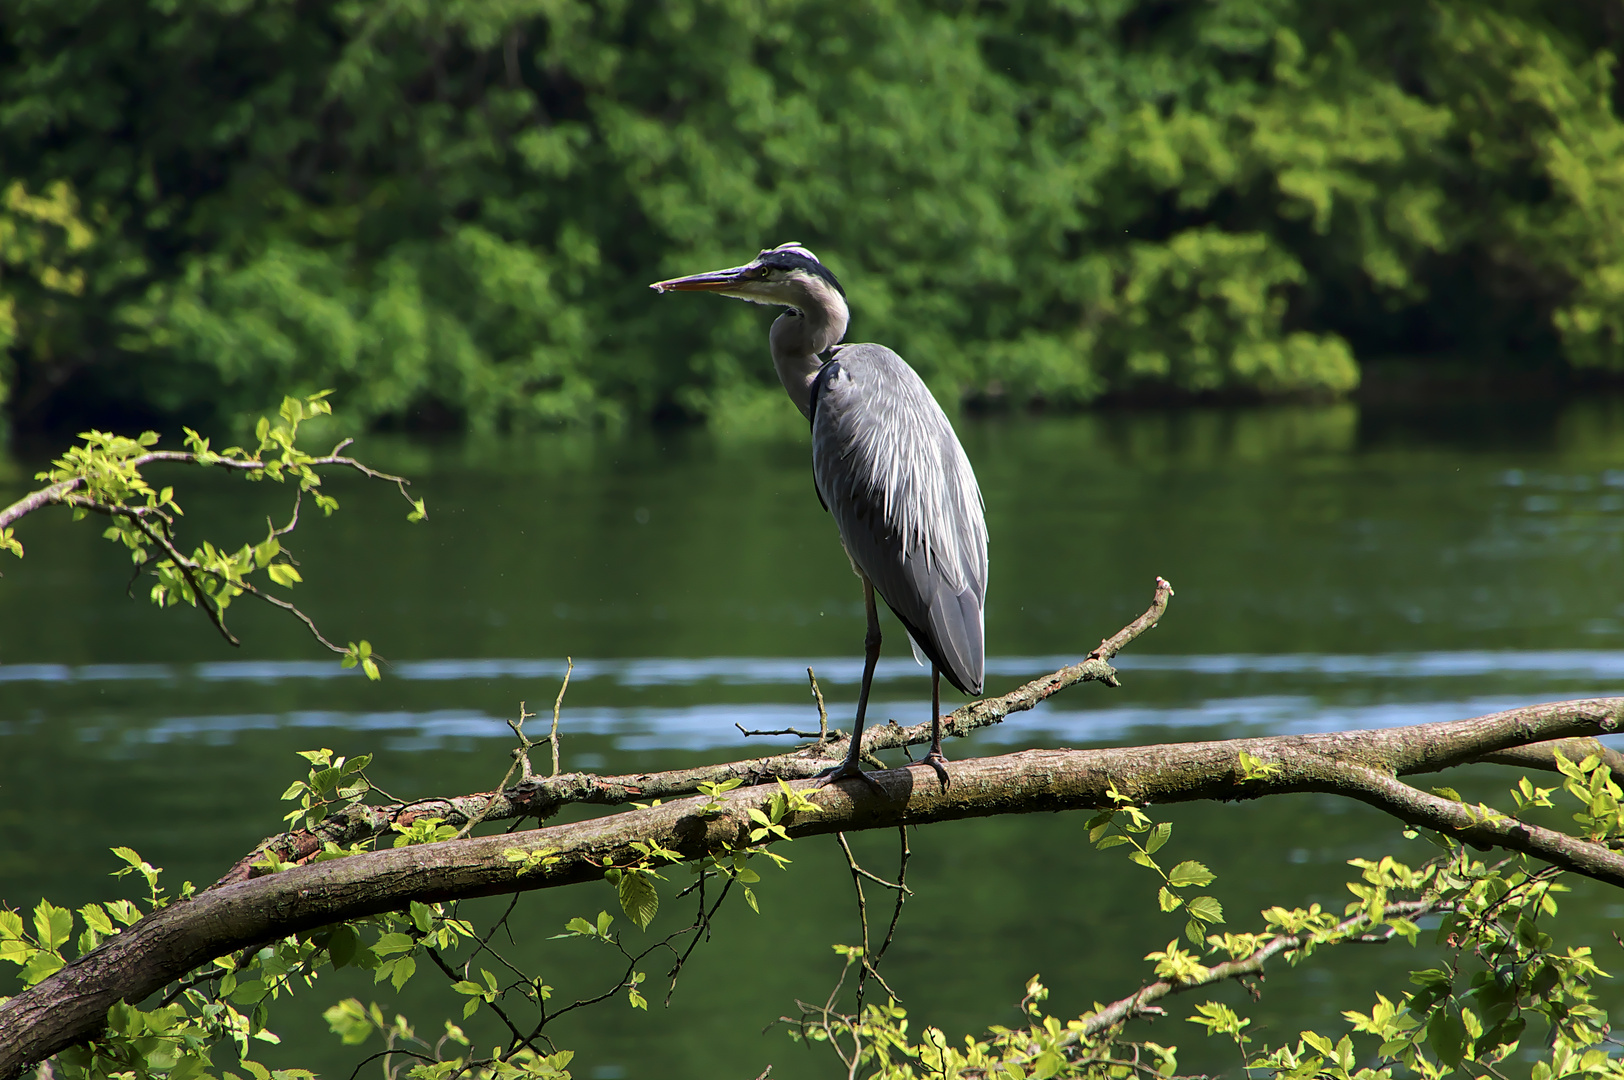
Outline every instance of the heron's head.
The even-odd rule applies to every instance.
[[[801,312],[846,312],[844,291],[834,274],[800,243],[790,242],[761,252],[753,261],[741,266],[657,282],[649,287],[659,292],[678,291],[708,291],[761,304],[780,306]]]

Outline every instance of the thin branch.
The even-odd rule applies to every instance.
[[[324,636],[311,618],[295,605],[265,592],[246,580],[233,582],[234,586],[240,588],[247,594],[288,612],[304,624],[310,633],[319,643],[332,652],[343,655],[348,653],[347,649],[332,642]],[[375,653],[372,659],[382,661],[382,657]]]
[[[489,821],[550,817],[562,805],[580,803],[611,806],[694,794],[701,784],[718,784],[737,779],[749,785],[815,777],[844,755],[850,736],[836,735],[778,755],[662,772],[612,776],[578,773],[529,778],[493,797],[490,793],[414,802],[449,824],[461,827],[475,817]],[[1158,577],[1152,602],[1144,613],[1105,641],[1083,661],[1030,682],[1008,694],[967,704],[942,720],[944,736],[961,737],[1026,709],[1079,682],[1098,681],[1114,685],[1115,671],[1107,661],[1161,619],[1172,593],[1170,584]],[[217,885],[246,880],[257,872],[252,868],[267,848],[274,848],[283,861],[298,863],[323,850],[327,841],[346,847],[387,834],[403,812],[402,804],[376,806],[357,803],[331,813],[314,832],[298,830],[266,839],[218,880]],[[892,723],[868,728],[863,735],[863,757],[873,762],[876,751],[928,744],[933,736],[929,720],[907,728]],[[821,737],[827,734],[827,717],[821,708],[821,695],[813,681],[813,694],[820,703]]]
[[[536,744],[523,733],[523,726],[525,721],[536,716],[526,711],[525,702],[521,701],[518,721],[509,720],[508,725],[519,740],[519,746],[512,751],[512,761],[497,789],[491,793],[484,807],[477,814],[469,816],[456,835],[457,839],[467,836],[477,825],[484,821],[511,779],[516,769],[522,769],[521,777],[528,780],[533,774],[528,752]],[[554,760],[556,772],[557,756],[556,732],[557,718],[557,709],[555,705],[554,726]]]
[[[164,550],[181,572],[194,598],[195,605],[202,609],[220,634],[233,646],[240,646],[241,642],[225,625],[221,613],[197,580],[196,575],[199,569],[195,561],[182,554],[162,531],[156,532],[148,527],[141,514],[125,508],[107,506],[86,501],[84,507],[112,516],[121,516],[130,520],[150,541]]]
[[[51,484],[27,495],[0,511],[0,529],[45,506],[65,504],[73,492],[84,489],[87,485],[84,477],[74,477]],[[270,463],[221,457],[211,454],[208,463],[202,462],[197,454],[187,451],[152,451],[130,458],[124,463],[136,469],[155,463],[181,463],[244,472],[264,472]],[[408,501],[412,501],[406,490],[410,483],[407,479],[373,469],[352,458],[338,455],[337,451],[348,446],[353,440],[346,439],[337,445],[334,453],[302,462],[309,467],[336,466],[351,469],[369,478],[394,483]]]
[[[820,723],[817,739],[820,746],[828,739],[828,717],[824,698],[815,676],[813,669],[809,666],[807,670],[811,694],[816,704]]]
[[[757,729],[747,729],[737,722],[733,725],[744,737],[769,736],[794,736],[800,738],[823,740],[827,731],[811,732],[805,731],[795,728],[787,728],[771,730]]]
[[[276,528],[273,521],[267,516],[267,523],[270,528],[270,536],[277,537],[287,535],[294,531],[298,524],[304,491],[301,486],[295,490],[295,503],[288,524],[280,529]]]
[[[525,1037],[500,1006],[494,1001],[484,1002],[499,1017],[512,1034],[514,1041],[511,1048],[517,1050],[521,1045],[535,1049],[530,1040]],[[463,980],[461,976],[446,962],[437,949],[431,946],[425,946],[425,951],[450,982],[454,984]]]
[[[27,495],[0,511],[0,529],[7,526],[24,516],[47,506],[61,503],[64,497],[82,485],[82,480],[71,479],[55,483]]]
[[[549,739],[551,747],[552,766],[550,777],[557,777],[560,770],[560,746],[558,732],[561,706],[573,671],[573,661],[571,657],[566,657],[567,667],[554,706],[552,723]],[[526,777],[528,780],[528,758],[526,758]]]
[[[1159,980],[1084,1017],[1080,1026],[1069,1031],[1062,1041],[1062,1045],[1069,1045],[1111,1029],[1150,1011],[1153,1003],[1170,995],[1260,973],[1268,961],[1285,952],[1299,948],[1315,937],[1314,932],[1278,935],[1247,956],[1210,967],[1204,976],[1187,981]],[[1412,919],[1451,908],[1454,901],[1434,900],[1389,903],[1385,909],[1388,915]],[[1333,932],[1346,934],[1369,919],[1366,914],[1360,913],[1341,921]],[[1367,943],[1390,940],[1394,932],[1390,927],[1384,932],[1353,939]]]

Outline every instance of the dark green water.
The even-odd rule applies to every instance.
[[[124,599],[127,561],[87,523],[50,513],[24,522],[25,562],[5,561],[0,601],[0,900],[30,908],[42,894],[71,905],[119,894],[108,847],[128,843],[179,880],[210,881],[280,820],[279,792],[303,770],[293,751],[318,746],[378,754],[375,779],[405,797],[488,789],[507,767],[507,716],[553,699],[566,654],[578,663],[564,710],[565,768],[657,769],[764,752],[734,728],[814,724],[803,669],[815,666],[837,716],[851,709],[864,634],[859,590],[812,490],[805,443],[674,433],[449,444],[364,439],[361,455],[412,476],[432,518],[410,527],[395,493],[339,477],[340,514],[307,521],[295,538],[309,609],[335,639],[369,638],[392,664],[379,685],[346,674],[272,612],[232,609],[243,649],[227,648],[197,615]],[[1039,745],[1149,744],[1235,735],[1367,727],[1471,716],[1517,703],[1624,691],[1624,401],[1362,413],[1354,405],[959,422],[987,499],[993,564],[987,620],[990,694],[1079,656],[1144,608],[1158,573],[1178,588],[1165,624],[1122,657],[1123,689],[1087,686],[949,749],[956,758]],[[1012,1021],[1025,978],[1041,971],[1061,1017],[1134,990],[1179,923],[1156,912],[1147,872],[1087,845],[1077,814],[955,823],[918,831],[909,879],[916,889],[885,970],[916,1019],[961,1034]],[[790,846],[794,866],[763,881],[759,917],[739,904],[691,963],[668,1009],[659,984],[649,1015],[616,1003],[579,1013],[553,1031],[582,1078],[755,1076],[770,1062],[775,1078],[830,1075],[834,1061],[760,1029],[799,998],[822,998],[837,971],[830,944],[857,940],[849,878],[831,840]],[[1346,859],[1406,848],[1395,826],[1358,806],[1306,796],[1238,806],[1174,808],[1172,854],[1209,863],[1233,929],[1248,929],[1266,904],[1345,903]],[[1277,1042],[1310,1025],[1340,1031],[1340,1009],[1369,1007],[1374,988],[1396,997],[1425,958],[1401,946],[1322,956],[1313,967],[1270,975],[1252,1032]],[[545,940],[569,917],[615,906],[603,885],[521,900],[512,951],[567,999],[599,991],[614,979],[588,944]],[[360,1056],[327,1035],[318,1011],[343,995],[393,1000],[360,980],[332,978],[277,1024],[287,1042],[262,1057],[346,1077]],[[279,491],[201,476],[188,501],[193,534],[256,539]],[[929,686],[894,633],[876,690],[878,718],[925,719]],[[1567,902],[1577,940],[1597,943],[1604,968],[1624,962],[1605,934],[1624,912],[1617,895],[1582,884]],[[1228,1068],[1232,1055],[1179,1020],[1194,1002],[1180,1001],[1146,1036],[1184,1046],[1183,1070]],[[399,1006],[430,1030],[457,1005],[421,975]],[[1493,799],[1516,774],[1489,766],[1454,786]],[[894,836],[855,838],[874,870],[892,871]],[[0,481],[0,502],[21,494],[31,461]],[[1236,987],[1209,996],[1244,1004]]]

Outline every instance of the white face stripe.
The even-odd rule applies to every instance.
[[[813,253],[801,243],[796,241],[790,241],[771,249],[763,249],[759,255],[765,255],[777,252],[794,252],[805,256],[816,262],[822,263]]]

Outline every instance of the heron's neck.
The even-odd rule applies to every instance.
[[[843,299],[833,293],[832,300],[800,310],[788,310],[771,324],[770,341],[774,368],[788,395],[802,413],[811,418],[811,385],[823,363],[819,355],[843,339],[849,320],[849,313]]]

